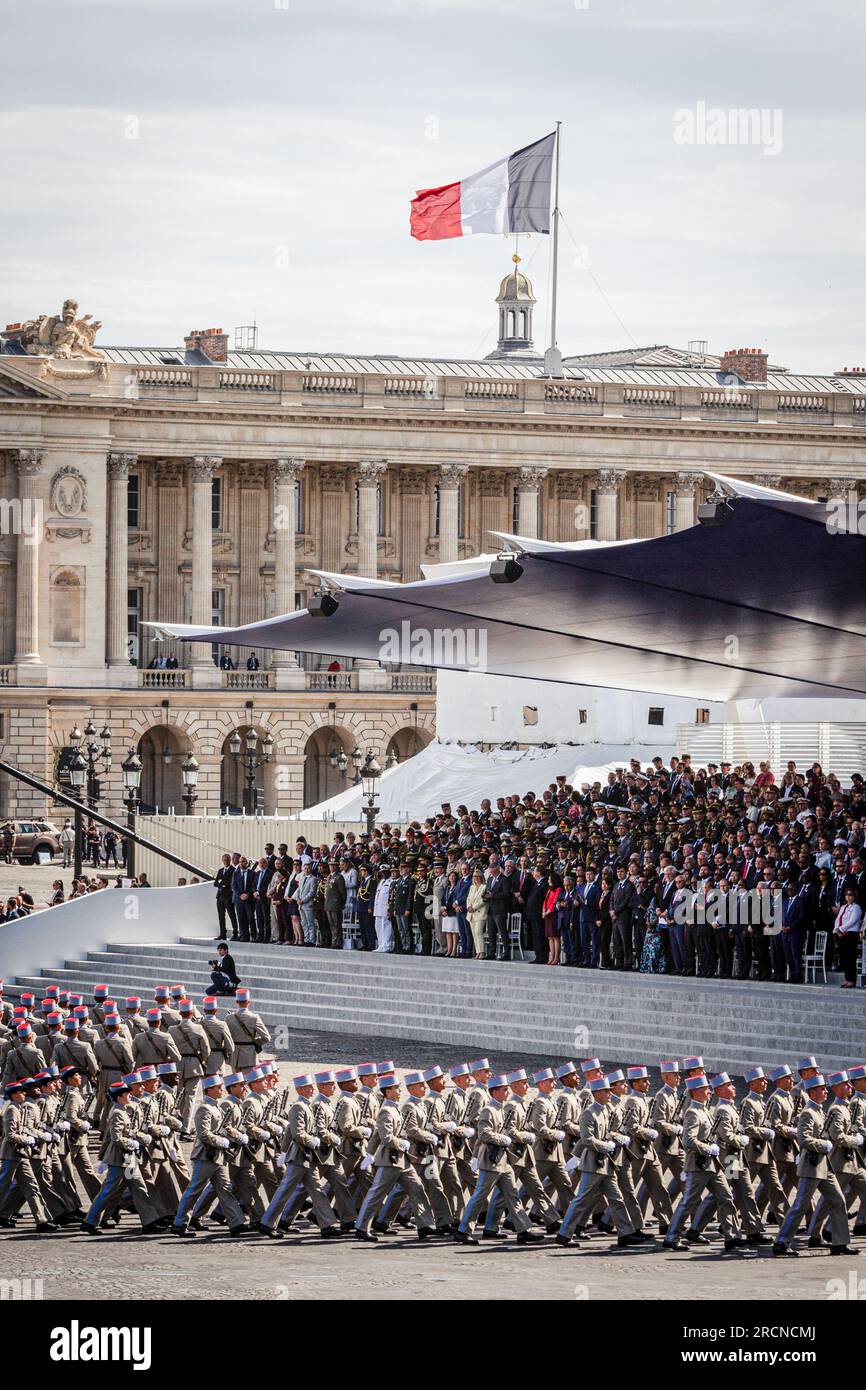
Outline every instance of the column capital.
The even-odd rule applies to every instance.
[[[519,489],[537,490],[546,477],[549,470],[546,466],[536,465],[527,465],[519,467],[517,475]]]
[[[41,473],[45,458],[45,452],[40,449],[19,449],[17,453],[17,465],[19,477],[34,476]]]
[[[130,468],[135,466],[138,460],[138,455],[131,453],[112,453],[108,454],[107,464],[108,476],[112,478],[124,478],[128,476]]]
[[[158,461],[156,466],[157,476],[158,487],[180,487],[184,481],[184,466],[182,460],[167,458]]]
[[[583,497],[584,481],[583,474],[573,470],[557,472],[554,476],[556,495],[560,500],[578,500]]]
[[[441,489],[452,488],[457,489],[468,471],[468,464],[455,462],[446,462],[439,465],[438,472],[438,485]]]
[[[190,467],[193,482],[211,482],[214,471],[221,466],[223,461],[221,456],[201,455],[195,455],[192,460]]]
[[[491,498],[504,498],[507,474],[503,469],[482,468],[478,470],[477,477],[478,489],[481,496]]]
[[[377,483],[386,472],[388,467],[388,461],[383,458],[368,460],[362,460],[358,462],[357,467],[361,483],[371,485]]]
[[[700,472],[688,471],[678,471],[676,475],[677,491],[684,493],[693,493],[699,485],[700,486],[704,479],[704,474]]]
[[[657,502],[659,498],[659,483],[657,479],[651,476],[637,476],[634,481],[634,495],[637,501]]]
[[[617,493],[626,477],[626,470],[613,468],[605,468],[599,470],[597,474],[597,489],[602,492]]]
[[[318,472],[318,481],[323,490],[334,492],[344,492],[347,481],[347,470],[345,466],[334,464],[326,464],[319,467]]]
[[[824,485],[819,484],[822,494],[837,498],[845,495],[850,491],[856,491],[857,483],[855,479],[835,476],[826,479]],[[758,483],[760,478],[768,475],[758,475],[750,480],[763,486],[770,486],[771,484]]]
[[[427,491],[427,484],[429,473],[427,469],[420,467],[407,467],[399,470],[397,477],[401,495],[425,495]]]
[[[284,482],[293,483],[305,467],[305,460],[300,458],[290,458],[282,457],[274,460],[272,471],[275,482],[279,483]]]
[[[758,486],[764,487],[776,490],[780,489],[782,481],[782,475],[773,473],[757,473],[747,480]]]

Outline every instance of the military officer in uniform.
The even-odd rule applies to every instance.
[[[294,1218],[304,1197],[309,1200],[322,1237],[331,1238],[340,1234],[338,1219],[328,1200],[314,1159],[321,1142],[315,1123],[311,1101],[315,1088],[312,1075],[295,1076],[294,1083],[297,1098],[290,1108],[282,1142],[283,1176],[259,1224],[259,1231],[272,1238],[281,1238],[282,1232],[279,1228],[282,1221],[288,1226]]]
[[[228,1067],[228,1063],[234,1052],[234,1041],[225,1022],[218,1018],[218,1006],[216,998],[209,996],[203,1000],[203,1016],[201,1026],[205,1032],[210,1049],[208,1060],[208,1074],[220,1074]]]
[[[329,1070],[314,1074],[316,1090],[312,1105],[315,1130],[320,1139],[320,1144],[314,1155],[314,1163],[323,1182],[328,1186],[344,1232],[352,1231],[357,1214],[357,1207],[343,1168],[340,1151],[340,1135],[336,1126],[333,1098],[337,1088],[335,1073]]]
[[[740,1125],[749,1142],[744,1155],[756,1190],[756,1199],[762,1209],[768,1204],[780,1225],[788,1209],[786,1195],[780,1181],[773,1148],[777,1135],[766,1114],[766,1103],[764,1098],[769,1086],[769,1079],[760,1066],[753,1066],[743,1074],[748,1090],[740,1108]]]
[[[106,1166],[106,1176],[98,1193],[84,1219],[81,1229],[90,1235],[100,1232],[100,1219],[107,1208],[117,1204],[125,1191],[129,1191],[141,1223],[143,1235],[161,1233],[163,1228],[158,1209],[154,1206],[141,1173],[139,1155],[141,1147],[139,1140],[134,1137],[135,1117],[130,1107],[131,1087],[123,1079],[111,1083],[108,1093],[110,1107],[99,1157]]]
[[[823,1106],[828,1096],[828,1088],[822,1073],[803,1077],[803,1100],[797,1119],[797,1137],[799,1148],[797,1167],[799,1181],[797,1191],[773,1246],[773,1254],[778,1256],[797,1255],[792,1242],[816,1190],[825,1200],[829,1215],[832,1255],[857,1254],[849,1245],[849,1230],[845,1200],[828,1160],[834,1149],[833,1141],[827,1135]]]
[[[482,1215],[489,1201],[499,1195],[504,1203],[520,1244],[532,1243],[543,1240],[542,1234],[531,1229],[531,1221],[521,1202],[508,1157],[513,1140],[506,1128],[505,1104],[509,1089],[506,1075],[489,1075],[485,1100],[477,1116],[477,1140],[476,1147],[477,1183],[465,1208],[454,1239],[464,1244],[479,1244],[478,1238],[472,1232],[473,1223]],[[472,1063],[473,1073],[480,1069]]]
[[[379,1237],[371,1230],[394,1187],[401,1187],[414,1214],[418,1239],[425,1240],[435,1234],[433,1217],[424,1188],[407,1158],[411,1144],[404,1132],[405,1116],[399,1105],[400,1083],[394,1075],[384,1075],[378,1080],[382,1101],[376,1120],[376,1133],[371,1143],[371,1151],[362,1162],[374,1168],[375,1174],[369,1190],[362,1204],[355,1223],[356,1239],[375,1243]]]
[[[726,1250],[738,1249],[740,1244],[736,1210],[730,1188],[722,1170],[721,1147],[715,1140],[713,1121],[707,1109],[710,1087],[705,1074],[699,1072],[688,1077],[686,1084],[688,1103],[683,1114],[683,1128],[682,1141],[684,1153],[683,1165],[684,1187],[664,1242],[666,1249],[688,1250],[689,1246],[682,1238],[683,1227],[693,1219],[704,1193],[708,1189],[717,1202],[720,1225]]]
[[[200,1080],[206,1074],[214,1074],[208,1066],[210,1047],[207,1034],[201,1024],[192,1020],[193,1006],[191,1001],[185,998],[178,1003],[179,1023],[169,1027],[168,1036],[174,1041],[179,1053],[179,1101],[180,1115],[183,1125],[184,1137],[191,1138],[191,1118],[193,1105]]]
[[[638,1234],[629,1218],[618,1183],[616,1173],[611,1161],[618,1148],[616,1141],[610,1136],[614,1121],[610,1111],[611,1084],[603,1074],[589,1081],[589,1090],[593,1100],[582,1110],[579,1124],[578,1169],[580,1177],[577,1189],[567,1209],[556,1239],[558,1244],[570,1246],[573,1238],[585,1239],[585,1229],[600,1200],[606,1204],[618,1236],[618,1246],[642,1244],[648,1237]]]
[[[775,1137],[772,1143],[772,1152],[785,1204],[785,1213],[798,1180],[796,1166],[798,1149],[797,1138],[795,1082],[792,1071],[787,1065],[783,1065],[770,1072],[770,1078],[775,1088],[766,1100],[765,1119],[767,1126],[773,1129]],[[760,1206],[764,1200],[764,1194],[759,1190],[756,1196]]]
[[[864,1136],[854,1125],[850,1101],[853,1090],[847,1071],[828,1074],[827,1083],[831,1096],[826,1116],[826,1136],[834,1144],[829,1163],[849,1206],[853,1197],[862,1205],[866,1200],[866,1163],[863,1156]],[[818,1202],[808,1228],[809,1246],[820,1247],[822,1243],[821,1231],[827,1219],[828,1206],[823,1196]]]
[[[455,1109],[448,1104],[453,1094],[463,1101],[464,1093],[456,1084],[445,1095],[447,1076],[439,1066],[435,1065],[422,1073],[428,1089],[427,1105],[429,1126],[438,1137],[437,1158],[442,1186],[449,1203],[452,1222],[456,1222],[462,1212],[467,1195],[460,1178],[457,1164],[456,1149],[462,1149],[473,1134],[471,1127],[462,1123],[462,1108],[458,1119]]]
[[[52,1220],[40,1193],[29,1155],[36,1145],[36,1136],[28,1123],[26,1100],[27,1077],[10,1080],[4,1087],[4,1096],[7,1102],[2,1113],[2,1144],[0,1148],[0,1210],[5,1212],[14,1183],[20,1197],[27,1205],[36,1223],[36,1230],[40,1232],[56,1231],[58,1227]],[[3,1214],[0,1218],[0,1226],[11,1227],[16,1223],[13,1216]]]
[[[270,1041],[270,1034],[258,1014],[250,1008],[250,990],[241,986],[235,993],[236,1011],[228,1016],[226,1023],[232,1039],[234,1049],[231,1064],[234,1071],[243,1071],[252,1069],[256,1065],[258,1055],[264,1045]]]
[[[529,1128],[534,1134],[534,1156],[539,1179],[544,1184],[549,1184],[558,1205],[557,1220],[561,1220],[573,1196],[574,1187],[566,1167],[566,1156],[574,1137],[564,1124],[564,1116],[578,1117],[576,1128],[580,1128],[575,1091],[567,1089],[555,1093],[556,1073],[548,1067],[535,1072],[531,1077],[537,1093],[529,1108],[527,1119]],[[576,1077],[573,1069],[568,1075]],[[569,1099],[562,1101],[563,1096]]]
[[[86,1101],[83,1091],[84,1076],[81,1067],[71,1063],[60,1066],[60,1075],[65,1087],[65,1092],[62,1118],[70,1126],[65,1147],[65,1163],[69,1177],[74,1181],[76,1175],[91,1203],[99,1192],[100,1181],[91,1161],[88,1143],[88,1135],[92,1127],[86,1113]]]
[[[122,1028],[121,1020],[117,1014],[105,1013],[103,1020],[104,1036],[97,1041],[93,1052],[100,1067],[94,1113],[94,1121],[100,1129],[107,1115],[112,1109],[110,1088],[116,1082],[122,1080],[123,1076],[133,1071],[135,1063],[128,1035]],[[119,1107],[125,1110],[129,1102],[129,1088]]]
[[[631,1168],[632,1187],[637,1193],[642,1182],[659,1223],[659,1234],[663,1236],[667,1233],[674,1213],[655,1146],[661,1137],[660,1132],[650,1121],[650,1103],[647,1097],[650,1083],[648,1069],[644,1066],[632,1066],[627,1069],[627,1079],[630,1089],[622,1108],[622,1130],[630,1139],[628,1151]],[[635,1196],[641,1218],[645,1209],[641,1203],[640,1196]]]
[[[746,1155],[750,1142],[749,1135],[743,1132],[736,1106],[736,1090],[733,1082],[727,1073],[723,1072],[712,1079],[711,1086],[717,1100],[713,1117],[713,1135],[721,1151],[725,1171],[745,1235],[738,1243],[753,1245],[769,1244],[757,1206],[746,1160]],[[685,1239],[690,1243],[709,1243],[702,1231],[711,1214],[716,1210],[716,1200],[712,1194],[704,1197],[694,1217]]]
[[[232,1235],[236,1235],[247,1229],[240,1206],[232,1192],[227,1171],[227,1154],[231,1143],[223,1131],[226,1117],[220,1104],[223,1093],[223,1081],[221,1076],[204,1077],[202,1085],[203,1099],[196,1109],[194,1117],[195,1140],[191,1154],[193,1166],[192,1176],[185,1190],[176,1214],[173,1229],[176,1235],[194,1235],[188,1224],[190,1213],[208,1186],[212,1187]]]
[[[536,1217],[542,1221],[549,1235],[557,1233],[560,1217],[544,1189],[537,1170],[535,1150],[538,1136],[529,1123],[529,1104],[527,1100],[529,1081],[526,1071],[521,1068],[507,1074],[506,1079],[511,1092],[504,1104],[505,1117],[504,1128],[512,1139],[506,1155],[519,1195]],[[503,1238],[498,1228],[503,1212],[503,1199],[497,1195],[490,1200],[483,1239]],[[550,1134],[552,1143],[551,1155],[555,1162],[562,1155],[558,1147],[565,1131],[551,1130]]]
[[[357,1191],[360,1165],[373,1131],[372,1125],[362,1120],[362,1100],[359,1095],[360,1083],[357,1067],[349,1067],[336,1071],[336,1080],[340,1094],[334,1109],[334,1123],[340,1138],[340,1156],[346,1181],[354,1196]]]
[[[91,1046],[79,1038],[79,1020],[73,1016],[68,1016],[64,1024],[64,1036],[55,1049],[54,1062],[62,1071],[73,1066],[83,1078],[92,1085],[96,1084],[98,1077],[98,1062]]]

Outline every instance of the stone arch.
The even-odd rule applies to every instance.
[[[430,743],[432,739],[431,733],[427,730],[413,726],[404,726],[398,730],[388,739],[385,749],[385,758],[387,763],[393,758],[401,763],[414,756]]]
[[[191,746],[190,740],[184,731],[173,724],[165,723],[152,726],[143,732],[137,741],[137,750],[142,766],[140,798],[144,809],[155,809],[161,813],[174,811],[177,815],[185,813],[185,804],[182,797],[183,788],[180,765]]]
[[[353,774],[351,755],[356,746],[361,746],[353,730],[340,725],[322,724],[309,736],[304,747],[304,807],[312,807],[350,787]],[[343,752],[349,760],[347,769],[345,773],[331,766],[331,752]]]

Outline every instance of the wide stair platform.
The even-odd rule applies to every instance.
[[[598,1055],[609,1061],[657,1063],[662,1057],[701,1053],[710,1067],[738,1070],[753,1062],[771,1066],[813,1052],[825,1068],[846,1065],[866,1057],[866,992],[819,985],[799,986],[673,978],[546,967],[520,963],[480,962],[245,944],[235,954],[236,967],[274,1038],[277,1054],[291,1052],[291,1041],[278,1031],[297,1029],[424,1041],[441,1046],[443,1058],[458,1060],[470,1052],[515,1051],[553,1058]],[[175,945],[113,945],[35,977],[21,977],[15,984],[38,992],[49,980],[79,991],[90,1001],[95,983],[107,982],[117,1000],[138,993],[145,1009],[157,984],[182,982],[196,1001],[207,992],[214,942],[182,937]],[[233,1000],[225,999],[221,1010],[233,1009]]]

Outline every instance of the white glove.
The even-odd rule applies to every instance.
[[[222,1136],[217,1136],[214,1142],[217,1147],[223,1150],[227,1150],[229,1147],[229,1143],[228,1139]]]
[[[615,1143],[623,1148],[628,1147],[630,1140],[629,1136],[618,1132],[613,1135]]]
[[[475,1136],[475,1129],[471,1126],[460,1126],[459,1131],[463,1137],[471,1139]]]
[[[367,1171],[373,1164],[373,1154],[368,1154],[361,1160],[360,1169],[363,1171]]]
[[[659,1131],[654,1128],[647,1128],[647,1133],[650,1139],[654,1141],[658,1139],[659,1135]]]
[[[311,1136],[307,1142],[307,1146],[312,1149],[318,1149],[320,1146],[320,1138],[317,1136]]]
[[[287,1162],[287,1154],[283,1153],[279,1153],[276,1157],[275,1162],[276,1166],[281,1169],[285,1167]]]
[[[708,1147],[707,1153],[710,1157],[716,1158],[720,1156],[720,1149],[717,1144],[713,1144]]]
[[[670,1127],[673,1134],[678,1136],[683,1134],[683,1126],[680,1124],[672,1124]]]
[[[410,1148],[410,1142],[405,1139],[399,1138],[395,1140],[395,1147],[402,1152],[407,1152]]]
[[[601,1150],[606,1154],[613,1154],[616,1149],[616,1145],[614,1141],[610,1140],[601,1141]]]
[[[81,1132],[88,1132],[91,1128],[91,1123],[87,1120],[80,1120],[79,1125]]]
[[[371,1138],[372,1133],[372,1128],[368,1126],[360,1126],[361,1133],[365,1139]]]
[[[852,1137],[853,1146],[856,1148],[862,1147],[864,1142],[864,1134],[858,1133]]]
[[[770,1127],[764,1127],[762,1130],[764,1137],[770,1142],[774,1141],[776,1137],[776,1130]]]
[[[563,1142],[566,1137],[566,1132],[561,1130],[556,1130],[552,1131],[556,1142]]]
[[[565,1165],[565,1171],[569,1173],[573,1171],[579,1164],[579,1157],[576,1155],[568,1159]]]
[[[828,1154],[832,1153],[833,1149],[833,1144],[829,1139],[820,1141],[823,1151]]]
[[[70,1123],[64,1120],[56,1123],[55,1127],[59,1132],[64,1133],[68,1132],[71,1127]]]
[[[250,1137],[248,1133],[244,1131],[239,1131],[239,1138],[240,1142],[244,1144],[248,1144]]]
[[[130,1150],[134,1152],[138,1152],[140,1148],[140,1142],[136,1139],[131,1139],[129,1142],[129,1146]]]
[[[455,1132],[457,1128],[456,1122],[452,1121],[446,1121],[441,1124],[440,1128],[442,1132],[450,1134]]]
[[[157,1126],[158,1134],[162,1137],[166,1137],[170,1135],[171,1131],[169,1127],[161,1124]]]
[[[504,1147],[509,1147],[512,1145],[513,1139],[511,1135],[503,1133],[496,1141],[496,1145]]]
[[[36,1146],[36,1137],[28,1135],[24,1137],[23,1142],[28,1148]]]
[[[180,1162],[182,1157],[179,1149],[173,1145],[168,1147],[168,1152],[171,1158],[176,1162]]]
[[[479,1164],[477,1158],[473,1157],[470,1162],[470,1169],[473,1173],[477,1173],[479,1170]]]

